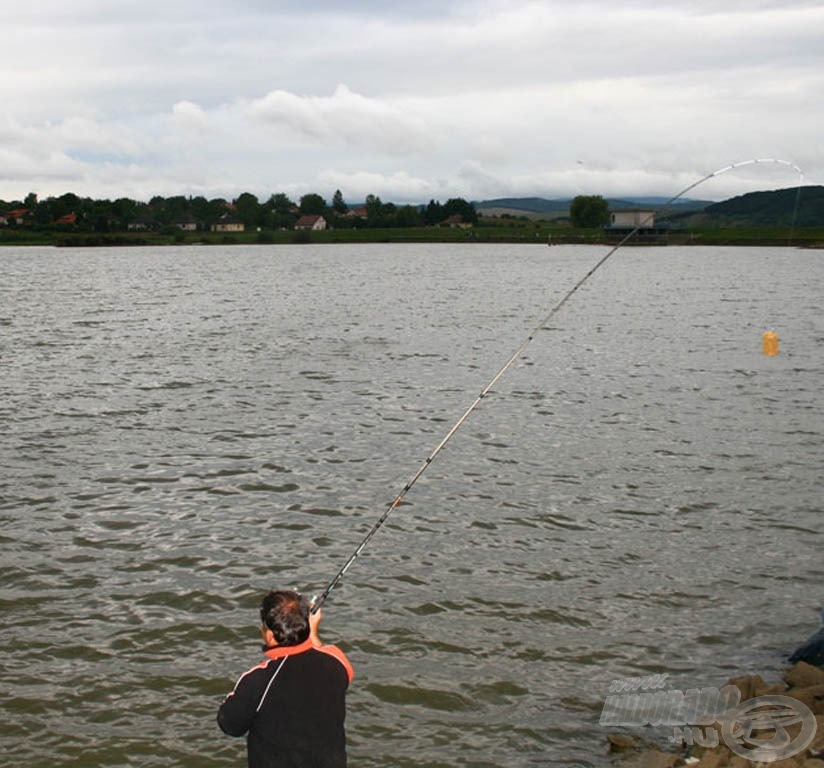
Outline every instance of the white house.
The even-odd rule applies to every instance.
[[[635,228],[637,227],[650,228],[655,228],[655,211],[642,209],[620,209],[611,212],[611,216],[610,223],[612,227],[623,228]]]
[[[211,226],[211,230],[215,232],[244,232],[244,224],[238,219],[229,213],[225,213]]]
[[[324,217],[320,215],[302,215],[296,222],[294,226],[295,230],[307,230],[316,231],[325,230],[327,227],[327,223]]]
[[[192,231],[192,232],[197,230],[197,221],[194,217],[190,215],[186,215],[177,221],[175,224],[180,230],[187,231]]]

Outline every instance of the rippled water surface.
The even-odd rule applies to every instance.
[[[271,585],[322,589],[412,473],[541,318],[605,251],[598,247],[375,246],[202,247],[120,250],[2,249],[0,297],[0,602],[4,616],[0,650],[3,762],[11,766],[233,766],[245,764],[245,743],[220,734],[215,710],[240,673],[259,660],[256,603]],[[607,765],[605,731],[597,722],[612,679],[666,671],[674,688],[718,685],[738,671],[778,674],[785,654],[816,627],[824,571],[821,498],[824,259],[820,252],[786,249],[626,248],[616,253],[535,339],[396,510],[324,608],[324,638],[345,648],[357,670],[347,706],[350,764],[367,767]],[[772,327],[782,340],[778,357],[763,356],[760,335]]]

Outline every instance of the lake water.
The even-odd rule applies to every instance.
[[[260,659],[256,604],[273,585],[321,591],[395,495],[501,365],[572,285],[606,252],[598,247],[412,245],[308,246],[72,250],[3,248],[0,293],[0,602],[4,618],[0,647],[3,763],[10,766],[236,766],[245,764],[245,743],[220,734],[215,711],[239,674]],[[344,646],[357,671],[349,696],[347,726],[351,766],[607,766],[605,729],[597,721],[613,679],[667,672],[672,689],[716,686],[742,671],[777,677],[786,654],[817,627],[824,571],[821,513],[824,256],[818,251],[772,248],[621,248],[535,339],[395,511],[324,607],[323,639]],[[778,357],[762,355],[761,335],[773,327],[781,339]]]

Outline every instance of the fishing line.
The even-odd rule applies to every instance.
[[[791,246],[799,208],[801,192],[802,188],[801,184],[803,181],[803,172],[800,177],[802,181],[797,188],[793,211],[791,219],[791,224],[788,235],[788,241],[787,245]]]
[[[645,218],[613,247],[578,281],[534,328],[487,384],[434,448],[369,530],[351,555],[320,595],[314,598],[311,609],[314,614],[322,605],[388,518],[438,455],[489,393],[496,384],[519,358],[538,333],[543,330],[579,289],[603,266],[611,256],[657,215],[666,210],[682,196],[710,179],[734,169],[750,165],[771,163],[789,166],[798,173],[803,184],[803,172],[794,164],[786,160],[763,158],[734,163],[719,169],[690,184]]]

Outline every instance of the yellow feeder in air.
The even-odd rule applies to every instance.
[[[762,339],[762,345],[764,354],[768,356],[774,356],[778,354],[779,350],[779,339],[777,335],[774,331],[771,330],[764,333]]]

